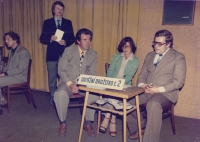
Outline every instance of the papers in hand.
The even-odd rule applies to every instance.
[[[117,109],[123,109],[123,103],[118,101],[119,100],[113,99],[100,99],[102,100],[97,100],[96,103],[102,105],[106,103],[108,103],[114,106],[116,110]],[[133,106],[131,104],[127,102],[126,109],[131,109]]]
[[[57,36],[56,42],[57,41],[58,43],[61,39],[62,41],[62,39],[64,32],[64,31],[57,29],[55,35],[56,36]]]

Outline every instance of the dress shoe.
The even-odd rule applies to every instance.
[[[84,130],[87,131],[88,136],[91,137],[95,137],[96,135],[96,134],[91,124],[87,124],[89,125],[84,126]]]
[[[4,97],[0,97],[0,105],[4,105],[8,103],[7,102],[5,98]]]
[[[130,134],[129,139],[130,139],[134,140],[139,139],[139,131],[135,131],[134,133]],[[141,131],[142,136],[143,135],[144,135],[145,130],[143,128]]]
[[[61,124],[60,126],[58,135],[62,137],[62,136],[66,136],[66,124]]]

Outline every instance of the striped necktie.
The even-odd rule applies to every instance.
[[[82,64],[84,57],[84,52],[81,52],[80,61],[80,71],[81,69]],[[79,76],[75,79],[77,83],[78,83],[78,82],[80,75],[79,73]]]
[[[84,57],[84,52],[81,52],[80,61],[80,70],[81,68]]]
[[[154,67],[156,68],[161,59],[163,55],[161,54],[159,54],[159,56],[156,62],[155,64],[154,62]]]

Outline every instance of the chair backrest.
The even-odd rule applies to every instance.
[[[31,68],[32,61],[33,60],[29,59],[28,69],[27,76],[27,83],[30,84],[30,80]]]
[[[105,71],[107,75],[107,71],[110,65],[109,63],[105,63]]]

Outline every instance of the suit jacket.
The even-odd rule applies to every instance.
[[[125,68],[124,73],[123,79],[125,79],[125,84],[130,85],[132,84],[132,79],[137,70],[139,65],[139,61],[137,57],[135,56],[134,55],[133,60],[129,60]],[[118,74],[119,73],[122,62],[123,56],[120,55],[123,53],[119,53],[115,54],[112,60],[108,70],[107,73],[107,77],[110,77],[115,78]]]
[[[62,56],[59,61],[58,66],[58,73],[61,79],[59,83],[57,84],[59,85],[63,83],[68,83],[66,82],[71,81],[75,84],[76,84],[76,78],[81,74],[92,75],[96,75],[97,54],[93,49],[89,48],[86,53],[81,66],[81,71],[80,68],[80,55],[79,50],[77,45],[73,45],[72,47],[66,48]]]
[[[185,79],[186,75],[186,65],[185,56],[181,53],[180,53],[173,49],[169,49],[169,50],[162,58],[156,68],[155,68],[153,64],[156,53],[154,52],[152,52],[148,53],[146,57],[141,71],[138,78],[138,84],[141,83],[146,83],[148,84],[153,83],[153,86],[158,86],[158,87],[162,86],[165,88],[165,92],[161,93],[164,95],[171,101],[174,103],[178,100],[178,94],[179,90],[184,84]]]
[[[29,60],[31,57],[29,51],[27,49],[20,45],[19,44],[15,52],[14,51],[14,55],[12,57],[12,52],[11,50],[13,49],[10,49],[9,54],[7,66],[5,66],[4,70],[3,68],[3,72],[7,72],[8,76],[13,76],[20,79],[25,82],[27,81],[27,77],[28,69]]]
[[[44,21],[41,35],[40,36],[40,42],[43,44],[47,45],[46,61],[58,61],[59,58],[62,54],[65,48],[73,44],[75,40],[72,24],[73,23],[69,20],[64,18],[62,18],[61,28],[60,30],[64,31],[64,35],[63,35],[62,39],[66,41],[66,45],[65,46],[61,45],[56,41],[54,41],[50,42],[51,37],[53,34],[54,36],[57,29],[55,21],[53,16],[53,18],[48,19]]]

